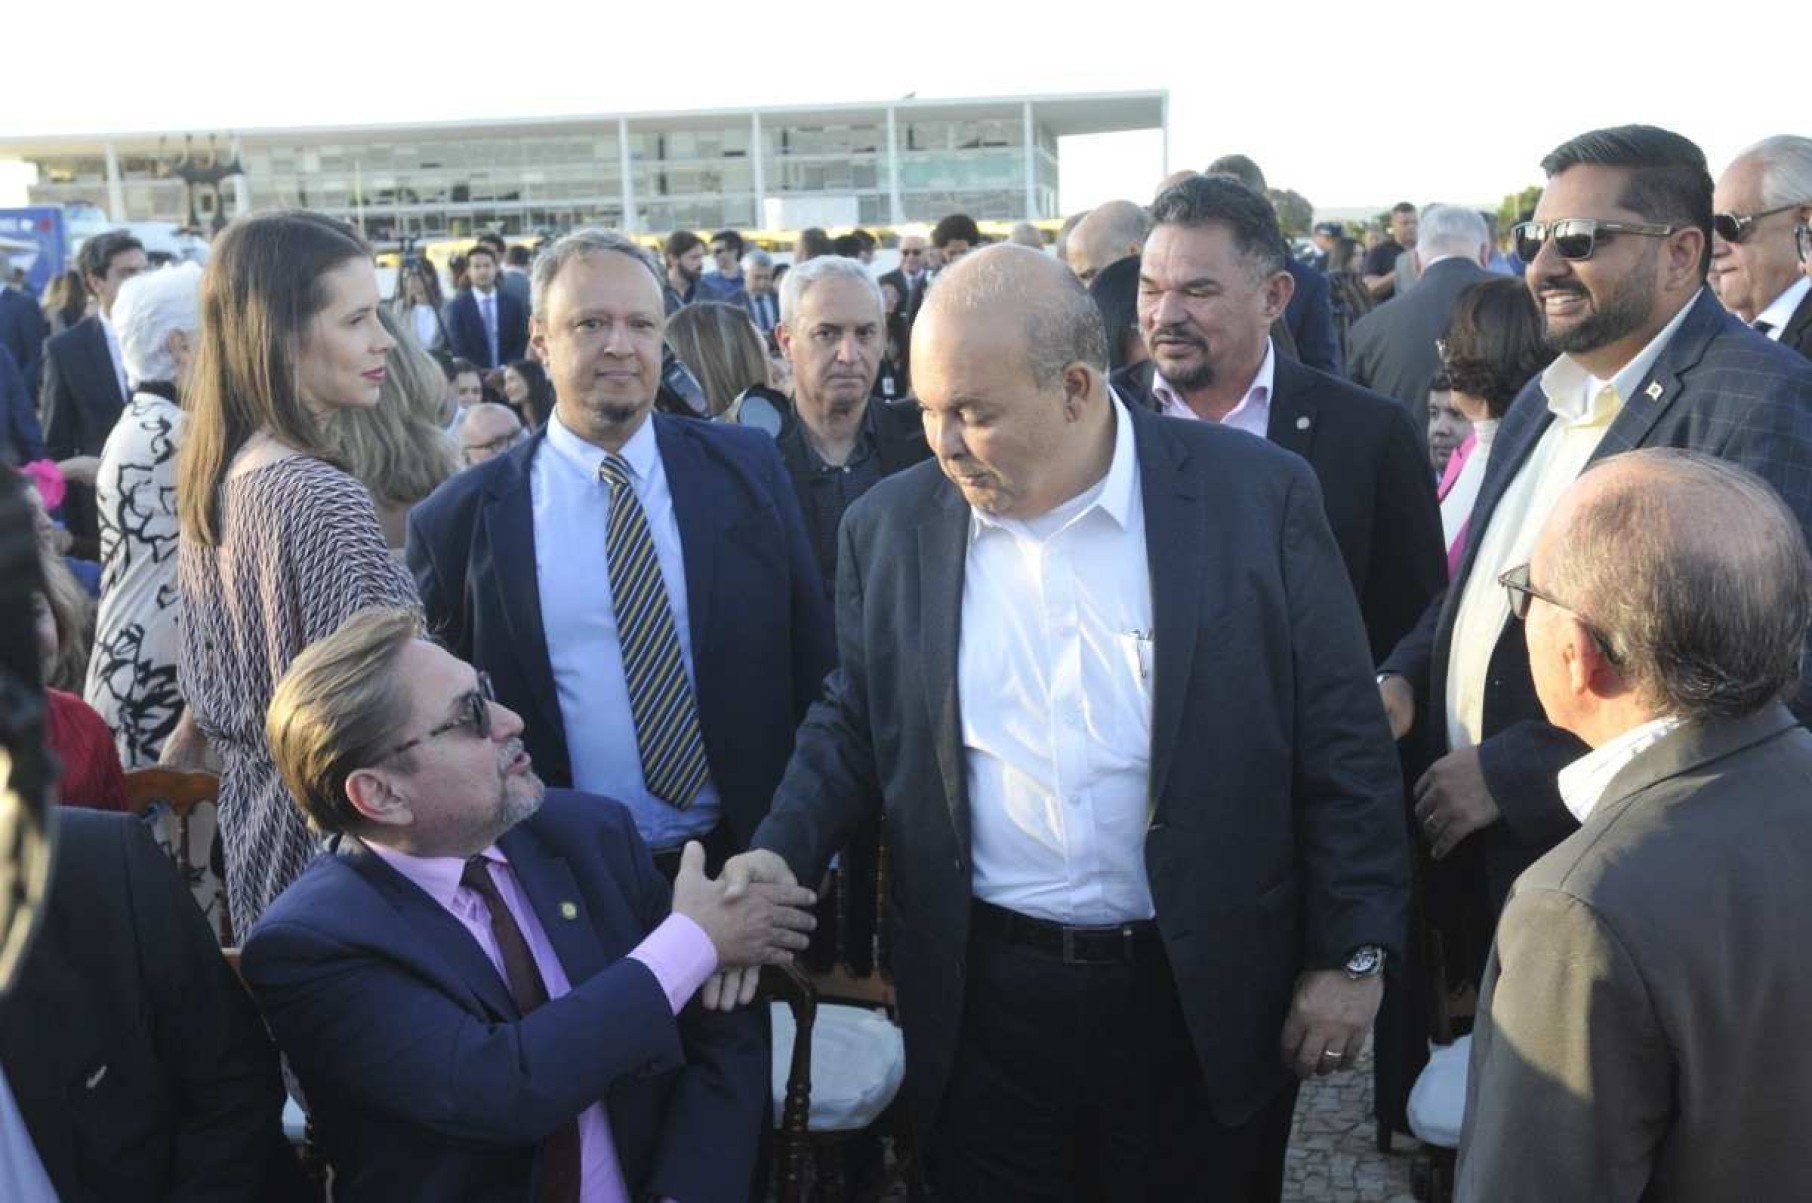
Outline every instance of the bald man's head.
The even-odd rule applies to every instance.
[[[485,402],[470,407],[463,412],[458,433],[462,461],[469,466],[484,462],[507,451],[525,432],[516,414],[506,406]]]
[[[1114,262],[1138,256],[1150,227],[1149,215],[1143,207],[1126,200],[1113,200],[1105,203],[1089,213],[1072,231],[1065,245],[1065,255],[1070,268],[1085,285],[1090,284],[1098,273]]]
[[[1635,451],[1610,459],[1585,473],[1567,490],[1543,530],[1530,561],[1530,581],[1570,610],[1650,713],[1692,719],[1733,719],[1790,695],[1798,680],[1801,653],[1812,617],[1812,566],[1797,519],[1767,484],[1744,468],[1698,453],[1663,448]],[[1542,685],[1541,656],[1547,654],[1550,691],[1557,688],[1554,647],[1565,633],[1554,613],[1535,614],[1536,601],[1529,616],[1531,665]]]
[[[1014,340],[1035,383],[1049,385],[1068,363],[1082,362],[1105,374],[1107,362],[1106,340],[1098,310],[1077,278],[1048,256],[1006,243],[975,252],[946,271],[926,301],[919,320],[934,319],[931,329],[959,325],[966,329],[982,324],[1011,329],[1014,316],[1020,319]],[[919,342],[915,325],[914,352]]]

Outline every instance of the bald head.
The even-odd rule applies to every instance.
[[[913,345],[916,356],[922,328],[929,338],[938,330],[979,325],[1002,326],[1014,315],[1021,319],[1018,338],[1033,381],[1047,387],[1069,363],[1083,362],[1105,374],[1107,362],[1106,340],[1098,310],[1078,279],[1048,255],[1010,244],[1001,244],[973,253],[945,272],[929,295],[914,330]]]
[[[484,462],[506,451],[523,431],[521,422],[513,411],[503,405],[485,402],[471,406],[463,412],[458,434],[462,461],[469,466]]]
[[[1608,647],[1620,677],[1652,714],[1694,719],[1729,719],[1744,716],[1790,694],[1798,681],[1801,655],[1812,614],[1812,566],[1797,519],[1766,483],[1741,467],[1698,453],[1660,447],[1619,455],[1588,471],[1568,490],[1545,526],[1530,563],[1530,581],[1565,601]],[[1537,642],[1533,626],[1529,635],[1533,662]]]
[[[1089,213],[1071,232],[1065,246],[1065,255],[1069,266],[1083,284],[1090,284],[1099,273],[1114,262],[1139,255],[1150,226],[1149,216],[1144,208],[1129,200],[1113,200],[1105,203]]]

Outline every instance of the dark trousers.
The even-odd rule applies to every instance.
[[[720,822],[713,830],[697,840],[703,845],[706,855],[706,874],[714,878],[720,873],[725,862],[739,851],[735,844],[735,838],[726,823]],[[669,883],[673,882],[679,870],[683,846],[674,849],[654,852],[653,857],[656,868]]]
[[[1264,1201],[1279,1199],[1296,1089],[1288,1087],[1246,1122],[1231,1128],[1214,1119],[1165,955],[1158,940],[1141,941],[1125,962],[1067,965],[1058,954],[1010,941],[980,906],[969,946],[963,1025],[951,1080],[926,1156],[941,1197],[965,1203],[987,1201]]]

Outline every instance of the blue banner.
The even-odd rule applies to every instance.
[[[0,241],[13,244],[27,244],[29,249],[8,249],[6,253],[14,267],[25,269],[27,285],[40,297],[51,280],[66,268],[68,257],[67,232],[64,212],[60,206],[29,206],[16,208],[0,208]]]

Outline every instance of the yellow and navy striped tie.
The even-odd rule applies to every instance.
[[[632,486],[627,462],[612,454],[601,461],[598,476],[610,489],[607,547],[608,571],[630,704],[645,782],[651,793],[682,810],[690,805],[709,777],[694,695],[681,657],[679,638],[646,517]]]

